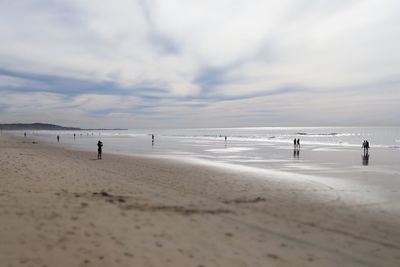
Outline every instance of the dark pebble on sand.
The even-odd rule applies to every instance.
[[[111,195],[104,191],[103,192],[102,190],[101,195],[105,197],[110,197]]]
[[[276,260],[276,259],[280,259],[278,258],[280,257],[274,254],[268,254],[268,258],[269,257]]]

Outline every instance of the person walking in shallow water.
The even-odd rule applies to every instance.
[[[102,149],[103,143],[99,140],[97,144],[98,148],[98,160],[101,160],[102,158]]]

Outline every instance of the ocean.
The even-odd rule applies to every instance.
[[[187,129],[165,129],[161,130],[147,129],[93,131],[36,131],[27,134],[34,137],[49,142],[56,143],[56,135],[60,136],[61,144],[81,149],[96,151],[97,140],[101,140],[104,144],[104,154],[111,153],[130,155],[143,155],[207,161],[234,164],[242,166],[249,166],[262,169],[283,169],[298,172],[315,169],[323,169],[329,166],[346,167],[355,166],[383,166],[391,168],[400,163],[398,154],[400,153],[400,127],[248,127],[244,128],[209,128]],[[368,140],[370,145],[368,162],[363,156],[362,144],[363,140]],[[293,139],[300,139],[300,150],[294,149]],[[155,137],[154,143],[151,138],[153,133]],[[396,155],[393,159],[390,155]]]
[[[400,127],[247,127],[245,128],[208,128],[186,129],[150,129],[75,131],[27,131],[28,137],[38,140],[81,150],[93,151],[93,159],[97,159],[97,140],[103,141],[103,160],[107,160],[107,154],[116,154],[165,158],[200,164],[210,167],[223,168],[240,172],[250,172],[264,177],[289,180],[294,183],[305,182],[318,183],[337,192],[341,191],[341,198],[348,197],[352,200],[378,201],[400,203]],[[370,142],[370,151],[366,155],[361,146],[364,139]],[[294,149],[293,139],[300,139],[300,149]],[[56,135],[60,135],[60,143],[57,143]],[[400,209],[400,204],[390,206]],[[23,132],[14,133],[23,137]],[[155,136],[153,143],[151,134]]]

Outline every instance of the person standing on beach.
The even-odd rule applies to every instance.
[[[60,138],[58,134],[57,136],[57,141],[58,143]]]
[[[294,146],[295,150],[297,147],[297,142],[296,137],[293,141]]]
[[[26,133],[25,131],[24,134],[25,138],[27,134]]]
[[[364,140],[362,146],[364,153],[364,154],[368,154],[369,146],[369,142],[366,140]]]
[[[98,148],[98,160],[101,160],[102,158],[102,149],[103,143],[99,140],[97,144]]]
[[[297,139],[297,143],[296,141],[298,149],[300,149],[300,139]]]
[[[227,140],[227,136],[225,136],[225,143]]]
[[[363,151],[362,160],[362,164],[365,166],[367,166],[369,162],[369,152],[368,154],[369,146],[369,142],[366,140],[364,140],[362,145]]]

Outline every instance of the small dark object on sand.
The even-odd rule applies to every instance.
[[[103,190],[100,194],[105,197],[110,197],[111,195],[104,191]]]

